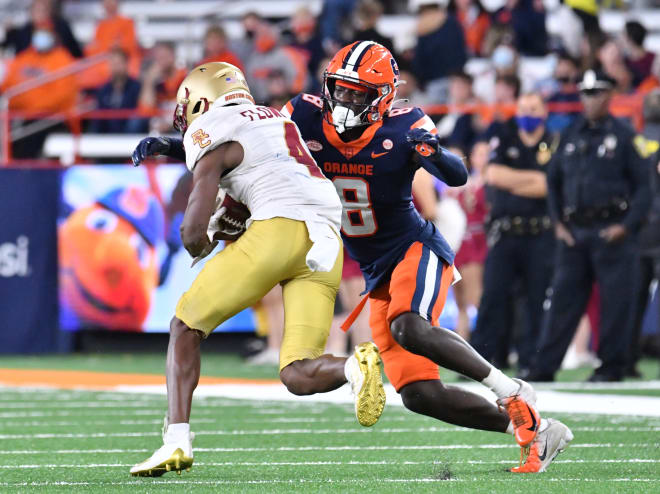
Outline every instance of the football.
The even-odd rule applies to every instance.
[[[251,214],[248,208],[243,204],[237,201],[224,190],[219,188],[216,200],[216,208],[215,212],[211,218],[208,229],[208,234],[211,240],[234,240],[241,236],[246,228],[246,222],[250,218]]]

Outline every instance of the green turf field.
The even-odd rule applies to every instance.
[[[509,436],[457,428],[408,412],[400,407],[387,407],[381,420],[371,429],[361,428],[354,419],[351,405],[270,401],[233,400],[219,397],[195,399],[191,428],[196,432],[195,463],[191,472],[178,476],[172,472],[158,479],[129,477],[128,470],[133,464],[146,458],[161,444],[160,429],[166,403],[164,395],[6,388],[0,390],[0,492],[120,492],[141,493],[164,492],[262,492],[266,493],[321,492],[397,493],[401,492],[512,493],[660,493],[660,417],[563,414],[555,415],[572,428],[575,436],[572,446],[553,463],[548,472],[540,475],[515,476],[505,470],[517,464],[518,452]],[[139,368],[125,365],[127,361],[145,363],[123,356],[115,361],[114,371],[136,372]],[[232,363],[215,361],[218,357],[206,359],[217,370]],[[640,386],[634,394],[654,396],[654,392]],[[11,367],[8,359],[0,359],[0,367]],[[101,360],[108,366],[112,359],[106,356]],[[72,368],[70,364],[50,367]]]

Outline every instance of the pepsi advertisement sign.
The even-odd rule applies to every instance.
[[[58,351],[60,343],[58,335],[58,271],[56,222],[60,193],[60,172],[56,170],[34,170],[2,169],[0,177],[0,210],[2,214],[0,233],[0,312],[3,316],[0,353],[37,353]]]

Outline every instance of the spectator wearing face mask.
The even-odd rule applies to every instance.
[[[14,28],[8,30],[1,48],[12,50],[17,55],[23,51],[29,49],[33,44],[33,36],[36,31],[43,30],[47,30],[54,33],[62,47],[66,49],[71,56],[78,58],[82,57],[83,53],[80,45],[74,35],[67,20],[55,12],[52,0],[34,0],[30,8],[30,20],[24,25],[20,27]]]
[[[53,31],[45,29],[38,29],[33,32],[31,46],[20,53],[10,62],[7,68],[6,76],[0,87],[1,94],[22,83],[34,80],[64,68],[75,61],[67,49],[60,45]],[[78,90],[76,80],[72,74],[44,84],[19,94],[9,99],[9,110],[19,112],[36,112],[51,113],[64,112],[73,109],[78,97]],[[13,153],[15,158],[31,158],[39,155],[46,136],[51,129],[46,129],[16,141],[13,147]],[[32,122],[35,118],[28,115],[25,120],[25,124]]]
[[[473,87],[475,93],[480,100],[490,103],[496,102],[496,82],[498,78],[505,77],[518,77],[519,61],[519,57],[517,52],[513,46],[506,40],[496,46],[490,57],[490,62],[486,70],[476,75]]]

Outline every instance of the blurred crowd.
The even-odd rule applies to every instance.
[[[439,121],[439,131],[446,142],[468,150],[479,136],[492,134],[498,123],[511,116],[512,104],[521,91],[539,90],[552,103],[578,102],[575,81],[586,68],[600,68],[615,79],[620,94],[644,94],[660,84],[660,61],[643,47],[647,32],[642,23],[630,19],[621,33],[610,37],[599,28],[597,1],[567,1],[560,6],[561,30],[550,36],[546,29],[546,14],[542,0],[508,0],[496,11],[487,12],[478,0],[412,0],[408,3],[371,0],[325,0],[319,16],[302,6],[287,19],[277,20],[263,18],[256,12],[247,13],[240,19],[244,36],[230,39],[221,22],[210,23],[198,41],[203,48],[202,59],[180,63],[176,43],[160,41],[149,47],[140,46],[134,21],[120,14],[120,0],[102,0],[104,15],[98,22],[92,39],[84,46],[76,39],[69,20],[62,15],[62,2],[55,0],[32,0],[28,23],[5,26],[0,92],[9,94],[9,107],[14,113],[13,125],[21,127],[32,122],[35,114],[84,110],[113,110],[140,111],[140,117],[126,118],[127,113],[116,112],[118,119],[86,119],[81,130],[74,121],[62,117],[60,128],[66,123],[72,130],[102,133],[168,132],[176,90],[187,69],[206,61],[226,61],[243,69],[258,102],[278,107],[300,91],[319,93],[322,73],[328,60],[341,45],[357,39],[372,39],[389,48],[397,58],[404,83],[399,89],[399,97],[416,106],[447,104],[450,112]],[[413,46],[398,47],[377,29],[384,13],[415,13],[415,37]],[[15,142],[14,158],[37,157],[47,129]],[[570,120],[570,112],[552,113],[549,124],[550,130],[561,130]],[[28,82],[37,80],[40,85],[30,88]],[[48,79],[54,72],[61,77]]]
[[[244,35],[231,38],[220,21],[209,24],[198,40],[204,50],[201,59],[184,64],[177,58],[177,45],[162,40],[147,48],[139,43],[134,20],[120,14],[120,0],[102,0],[104,14],[91,40],[84,46],[74,36],[70,20],[62,16],[61,1],[33,0],[27,24],[6,27],[2,48],[4,66],[0,72],[0,94],[8,97],[18,138],[11,144],[14,158],[37,158],[48,133],[60,129],[105,134],[136,133],[169,133],[177,88],[189,68],[208,61],[230,62],[244,71],[257,102],[280,108],[299,91],[319,94],[324,69],[334,52],[349,41],[372,39],[389,48],[397,59],[403,83],[399,88],[400,104],[421,106],[437,119],[437,128],[443,144],[465,158],[472,172],[468,185],[453,192],[431,183],[416,187],[416,202],[426,217],[436,222],[458,251],[457,265],[465,280],[453,289],[458,311],[458,332],[469,339],[483,292],[484,267],[489,249],[487,238],[492,205],[486,192],[504,178],[489,163],[493,158],[493,139],[500,140],[520,106],[519,97],[532,91],[541,96],[544,128],[549,134],[561,132],[581,113],[578,83],[587,69],[594,69],[613,81],[615,95],[642,98],[660,86],[660,58],[645,49],[646,27],[632,15],[620,33],[611,36],[599,27],[599,4],[594,0],[564,0],[557,10],[559,30],[551,35],[547,30],[547,14],[542,0],[507,0],[495,11],[487,11],[478,0],[412,0],[408,2],[368,0],[324,0],[319,16],[302,6],[287,19],[268,19],[255,12],[246,13],[240,21]],[[412,46],[400,46],[379,31],[379,22],[385,14],[414,14],[415,36]],[[599,322],[590,309],[583,319],[574,343],[574,365],[594,363],[589,329],[596,330]],[[353,309],[361,289],[359,270],[348,264],[340,300],[344,312]],[[516,310],[511,317],[511,342],[489,358],[505,368],[516,349],[516,328],[527,324]],[[281,327],[278,297],[262,301],[264,327]],[[116,118],[71,119],[73,108],[83,111],[116,110]],[[37,124],[52,112],[61,114],[50,126],[21,134],[22,129]],[[346,350],[346,341],[334,329],[330,342],[333,351]],[[646,306],[649,281],[642,290],[635,324],[641,325],[640,313]],[[358,321],[357,342],[369,335],[366,321]],[[543,311],[543,295],[549,287],[550,271],[535,311]],[[515,300],[525,299],[525,287],[516,285]],[[272,351],[255,361],[276,361]],[[274,329],[270,348],[280,347]],[[430,207],[422,199],[427,192],[434,198]],[[626,371],[635,375],[635,358]],[[47,83],[29,87],[32,80]]]

